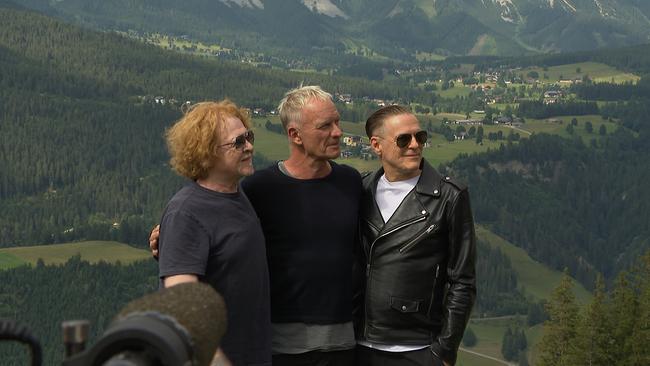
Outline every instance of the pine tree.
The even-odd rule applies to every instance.
[[[638,305],[639,305],[637,318],[626,348],[630,351],[629,355],[624,364],[626,366],[637,366],[650,365],[650,329],[650,250],[642,257],[642,262],[641,269],[638,274],[640,291]]]
[[[544,311],[544,302],[541,301],[537,303],[530,303],[528,307],[527,317],[526,321],[528,326],[533,326],[541,323],[546,320],[546,315]]]
[[[608,311],[611,316],[611,327],[608,336],[612,342],[611,347],[611,357],[619,364],[627,364],[627,360],[631,352],[629,339],[637,322],[638,306],[638,300],[634,289],[628,277],[630,273],[624,272],[619,273],[612,294],[612,299]]]
[[[516,335],[515,339],[516,341],[516,347],[517,351],[521,352],[525,351],[528,345],[528,342],[524,331],[522,327],[515,333]]]
[[[569,135],[573,135],[574,133],[574,128],[572,124],[569,124],[568,126],[567,124],[566,131]]]
[[[518,365],[521,366],[529,366],[529,364],[526,352],[523,352],[523,351],[519,353],[518,361]]]
[[[572,345],[569,358],[571,364],[576,365],[580,365],[603,366],[615,364],[611,358],[610,354],[610,323],[608,320],[608,312],[606,308],[606,298],[604,280],[600,274],[596,281],[593,300],[581,315],[577,330],[576,338]]]
[[[605,126],[606,125],[600,125],[599,130],[599,135],[604,136],[605,134],[606,136],[607,130]]]
[[[509,361],[513,360],[517,353],[515,347],[513,335],[512,331],[510,327],[508,327],[502,338],[501,353],[504,358]]]
[[[553,292],[550,300],[547,304],[547,309],[550,319],[544,323],[543,334],[539,347],[540,353],[538,366],[567,366],[571,365],[568,361],[567,356],[570,350],[570,345],[575,341],[576,333],[575,328],[578,318],[578,307],[576,303],[575,296],[572,291],[572,280],[566,269],[559,285]]]

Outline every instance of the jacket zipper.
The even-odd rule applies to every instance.
[[[420,239],[424,236],[430,233],[435,229],[437,225],[436,224],[432,224],[424,231],[419,234],[413,239],[409,242],[402,246],[399,250],[400,254],[406,251],[412,247],[419,242]]]
[[[372,258],[372,250],[376,242],[381,238],[392,233],[412,224],[425,220],[429,214],[426,214],[411,220],[407,221],[396,227],[380,235],[374,239],[370,246],[368,253],[368,262],[366,268],[366,280],[369,286],[371,283],[370,273]],[[368,302],[367,296],[370,291],[366,291],[366,298],[364,301],[365,312],[364,337],[368,340]],[[374,227],[370,222],[366,220],[370,225]]]
[[[434,280],[432,288],[431,297],[431,299],[427,313],[428,317],[430,315],[432,306],[434,301],[435,291],[439,274],[440,265],[438,264],[437,263],[436,267]]]
[[[421,216],[414,219],[409,220],[390,230],[380,235],[374,239],[370,246],[367,254],[368,256],[368,261],[366,271],[366,277],[368,277],[372,260],[372,250],[375,244],[379,239],[412,224],[425,220],[428,215],[425,214]],[[366,220],[367,223],[374,228],[377,229],[370,221]]]

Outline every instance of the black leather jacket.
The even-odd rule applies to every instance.
[[[415,189],[408,194],[388,222],[384,223],[375,199],[378,179],[384,174],[382,169],[364,178],[364,194],[361,205],[360,232],[363,252],[359,255],[365,262],[365,294],[357,325],[358,338],[379,343],[409,345],[432,344],[432,352],[453,365],[476,296],[475,273],[475,233],[467,188],[448,177],[443,177],[423,159],[421,165],[422,173]]]

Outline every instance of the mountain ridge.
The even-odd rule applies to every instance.
[[[292,50],[301,56],[323,48],[331,52],[349,53],[354,51],[345,44],[350,39],[382,55],[401,60],[412,60],[416,52],[426,52],[444,55],[509,55],[586,50],[615,46],[626,46],[650,42],[650,3],[637,0],[438,0],[432,1],[410,0],[188,0],[182,4],[172,1],[139,0],[135,1],[118,0],[108,3],[97,0],[50,2],[46,0],[14,0],[21,5],[95,28],[125,30],[130,29],[171,34],[188,34],[193,38],[266,52],[272,49]]]

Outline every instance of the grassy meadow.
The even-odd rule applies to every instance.
[[[530,257],[525,251],[492,232],[487,228],[481,225],[477,225],[476,230],[477,236],[486,241],[493,247],[499,248],[504,255],[508,256],[517,275],[518,283],[523,290],[525,294],[531,296],[536,299],[548,299],[553,290],[559,285],[562,274],[560,271],[554,270],[538,262]],[[573,290],[577,300],[581,304],[585,304],[591,301],[592,295],[580,284],[574,281]]]
[[[536,71],[539,75],[539,81],[543,83],[555,83],[561,79],[572,79],[581,78],[586,75],[595,82],[612,82],[617,83],[632,82],[636,83],[640,78],[639,76],[619,70],[613,67],[601,63],[593,62],[583,62],[579,63],[569,64],[549,67],[545,69],[538,67],[534,67],[518,70],[525,78],[529,71]],[[548,75],[548,79],[544,79],[544,74]]]
[[[492,318],[472,318],[469,324],[477,338],[477,345],[465,349],[484,355],[503,360],[501,363],[488,358],[482,357],[465,352],[461,352],[459,365],[476,366],[498,365],[506,362],[501,354],[502,340],[507,328],[523,328],[527,338],[528,346],[527,352],[530,363],[537,359],[536,344],[541,340],[542,332],[542,326],[538,324],[532,327],[526,326],[526,316],[508,316]],[[492,232],[484,226],[477,224],[476,229],[478,237],[488,242],[491,246],[499,248],[510,260],[517,275],[519,285],[523,290],[524,294],[536,300],[549,298],[553,290],[559,285],[562,273],[556,270],[551,269],[529,257],[526,252]],[[584,305],[591,301],[592,295],[580,284],[574,282],[573,291],[579,303]]]
[[[76,255],[80,255],[81,259],[92,263],[96,263],[102,261],[109,263],[115,263],[119,261],[124,264],[140,260],[152,258],[150,252],[142,249],[138,249],[122,243],[105,241],[87,241],[82,242],[48,245],[21,247],[4,248],[0,249],[0,269],[7,269],[27,264],[35,265],[39,258],[43,260],[45,264],[63,264],[70,258]]]
[[[472,319],[468,325],[474,332],[477,338],[477,344],[472,347],[464,347],[469,351],[473,351],[484,355],[503,360],[499,363],[491,359],[475,356],[477,363],[469,363],[466,365],[483,365],[502,364],[508,362],[503,359],[501,352],[501,342],[508,327],[512,329],[523,327],[528,344],[527,351],[529,362],[536,359],[535,345],[540,341],[542,333],[541,334],[542,325],[536,325],[532,327],[527,327],[525,316],[510,316],[505,317],[486,319]]]
[[[491,359],[484,357],[479,356],[463,350],[461,349],[459,352],[457,361],[456,365],[459,366],[503,366],[505,361],[501,362],[495,361]]]
[[[465,86],[460,83],[454,82],[454,87],[451,87],[445,90],[442,90],[442,83],[436,83],[438,90],[434,92],[440,97],[445,98],[453,98],[462,96],[465,97],[469,96],[472,90],[471,87]]]
[[[614,132],[619,125],[614,122],[603,120],[601,116],[597,115],[586,115],[582,116],[560,116],[547,119],[526,119],[526,123],[519,128],[532,133],[542,133],[555,134],[566,138],[570,137],[569,133],[565,130],[574,117],[579,122],[574,128],[574,136],[580,136],[586,144],[590,139],[600,137],[599,132],[600,126],[604,125],[608,134]],[[585,129],[585,123],[588,121],[592,122],[593,132],[589,134]]]

